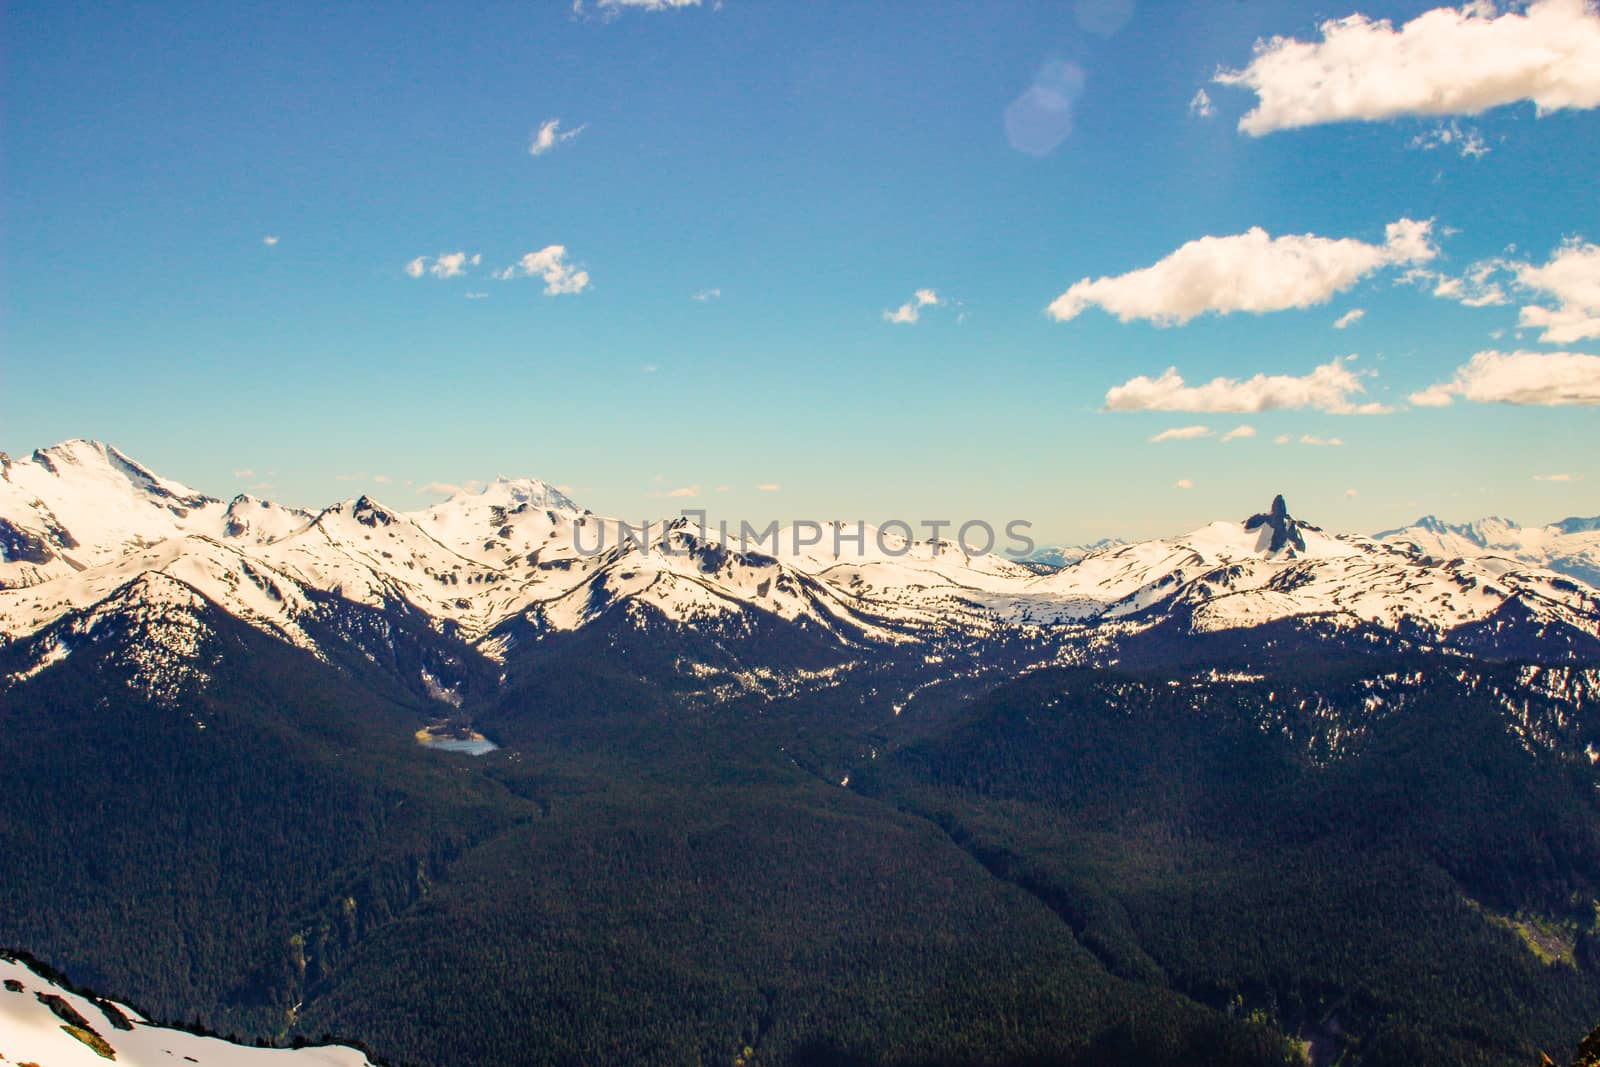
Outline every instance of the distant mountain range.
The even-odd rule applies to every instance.
[[[1600,587],[1600,517],[1572,517],[1545,526],[1524,527],[1509,519],[1490,517],[1459,525],[1446,524],[1432,515],[1422,517],[1408,527],[1380,532],[1374,538],[1393,544],[1413,547],[1421,553],[1438,558],[1463,558],[1500,557],[1562,573]]]
[[[1049,662],[1093,662],[1157,636],[1247,631],[1283,622],[1335,632],[1372,629],[1409,642],[1556,660],[1600,653],[1600,592],[1582,580],[1600,551],[1596,519],[1526,530],[1501,520],[1451,528],[1431,519],[1374,538],[1330,534],[1290,516],[1283,500],[1247,521],[1219,521],[1180,537],[1096,546],[1052,569],[964,550],[951,542],[912,542],[868,528],[860,547],[828,530],[815,546],[785,530],[754,548],[678,520],[653,526],[635,541],[542,481],[501,479],[419,511],[399,513],[364,495],[310,513],[241,494],[226,502],[160,476],[107,444],[75,439],[18,460],[0,456],[0,644],[32,643],[11,678],[25,677],[64,657],[105,614],[201,599],[280,639],[328,655],[314,635],[345,606],[405,615],[499,660],[513,644],[620,618],[641,626],[656,620],[713,633],[743,633],[754,619],[842,649],[1025,641]],[[447,698],[449,682],[428,682]]]

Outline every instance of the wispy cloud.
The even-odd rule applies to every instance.
[[[720,288],[709,288],[698,291],[692,295],[692,299],[699,302],[708,302],[720,299],[722,292]]]
[[[254,477],[256,473],[253,469],[245,468],[232,470],[232,474],[234,478],[239,479]]]
[[[1358,308],[1353,308],[1337,318],[1333,324],[1333,328],[1342,330],[1354,325],[1363,319],[1365,314],[1364,309]]]
[[[262,238],[262,243],[269,247],[276,246],[279,242],[280,238],[276,235],[267,235]]]
[[[1098,306],[1125,322],[1143,318],[1160,326],[1181,325],[1204,313],[1267,312],[1320,305],[1377,270],[1391,265],[1426,262],[1438,253],[1431,240],[1432,221],[1403,218],[1387,225],[1385,243],[1378,245],[1350,238],[1335,239],[1308,234],[1273,237],[1257,226],[1242,234],[1204,237],[1190,241],[1151,266],[1116,276],[1080,279],[1050,304],[1046,312],[1060,322],[1073,319],[1091,306]]]
[[[1473,402],[1547,406],[1600,404],[1600,356],[1568,352],[1543,353],[1527,351],[1505,352],[1490,350],[1476,353],[1468,363],[1458,368],[1450,381],[1433,385],[1410,396],[1411,404],[1428,407],[1449,406],[1456,397]]]
[[[418,494],[453,496],[471,492],[475,492],[483,487],[483,482],[476,480],[471,480],[461,484],[457,484],[437,481],[428,482],[415,490]]]
[[[1419,269],[1407,273],[1406,280],[1432,285],[1432,295],[1473,307],[1498,306],[1512,303],[1511,292],[1519,292],[1539,302],[1520,307],[1518,326],[1542,331],[1540,341],[1547,344],[1566,344],[1600,338],[1600,246],[1574,236],[1558,247],[1543,265],[1504,256],[1477,261],[1457,278]]]
[[[490,294],[486,292],[475,291],[473,292],[468,292],[464,294],[465,298],[471,300],[476,300],[487,299]]]
[[[550,245],[537,251],[526,253],[517,262],[494,275],[497,280],[508,280],[518,277],[538,276],[545,282],[544,294],[555,295],[581,293],[590,286],[590,278],[588,272],[569,262],[567,258],[567,249],[562,245]]]
[[[1309,446],[1330,447],[1343,446],[1344,442],[1340,437],[1325,437],[1309,434],[1303,434],[1299,440],[1300,444]]]
[[[1563,473],[1551,473],[1553,474],[1532,475],[1534,481],[1543,482],[1556,482],[1563,483],[1579,481],[1583,480],[1583,474]]]
[[[777,483],[759,483],[752,487],[757,491],[762,492],[776,492],[781,490],[781,485]]]
[[[914,324],[919,321],[921,309],[931,306],[939,306],[942,302],[934,290],[925,288],[916,290],[911,299],[896,309],[883,311],[883,317],[885,321],[896,324]]]
[[[1110,411],[1256,412],[1279,409],[1309,408],[1336,414],[1386,414],[1391,409],[1376,402],[1359,403],[1356,398],[1365,392],[1360,376],[1346,365],[1354,357],[1336,358],[1302,376],[1258,374],[1248,379],[1218,377],[1201,385],[1189,386],[1173,366],[1158,377],[1139,376],[1107,391],[1105,408]]]
[[[689,499],[696,498],[702,495],[702,487],[698,484],[684,486],[661,490],[654,490],[648,493],[648,497],[656,499]],[[658,475],[657,482],[661,480]]]
[[[1209,118],[1214,116],[1215,110],[1212,100],[1206,89],[1201,87],[1191,99],[1188,106],[1189,114],[1196,117]]]
[[[1489,154],[1490,150],[1480,131],[1472,127],[1463,128],[1453,120],[1416,135],[1408,143],[1411,148],[1429,151],[1441,148],[1454,147],[1463,158],[1480,158]]]
[[[1600,16],[1587,0],[1533,0],[1525,10],[1497,14],[1493,0],[1473,0],[1460,8],[1441,7],[1425,12],[1396,29],[1390,21],[1357,14],[1321,23],[1321,41],[1305,42],[1281,36],[1257,43],[1254,57],[1244,69],[1221,71],[1215,81],[1255,91],[1258,103],[1238,122],[1241,131],[1256,137],[1277,130],[1352,120],[1380,120],[1403,116],[1475,115],[1496,106],[1531,100],[1540,114],[1567,108],[1600,107]]]
[[[1174,488],[1185,491],[1194,489],[1194,483],[1193,479],[1184,478],[1179,480],[1175,483]]]
[[[1193,425],[1191,426],[1172,428],[1159,432],[1148,439],[1150,443],[1158,443],[1175,440],[1191,440],[1213,436],[1213,432],[1209,427],[1202,425]]]
[[[1253,438],[1258,435],[1255,428],[1249,425],[1239,425],[1222,436],[1221,441],[1225,443],[1236,440]]]
[[[536,157],[545,154],[557,147],[576,138],[587,128],[586,124],[566,131],[560,130],[560,118],[552,118],[543,122],[531,141],[529,147],[529,155]]]
[[[466,273],[467,268],[481,264],[481,254],[470,254],[458,251],[451,253],[442,253],[436,257],[418,256],[406,264],[404,273],[413,278],[421,278],[426,274],[439,279],[447,279],[461,276]]]
[[[606,17],[613,17],[624,11],[660,12],[678,10],[702,6],[702,0],[593,0],[592,6]],[[586,9],[585,0],[574,0],[572,9],[575,14],[582,15]],[[715,10],[721,7],[720,0],[713,0],[711,7]]]
[[[1344,491],[1344,495],[1346,499],[1354,499],[1359,496],[1359,492],[1357,489],[1351,488]]]

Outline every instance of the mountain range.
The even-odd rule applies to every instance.
[[[753,545],[680,519],[618,537],[618,525],[536,479],[503,479],[408,513],[363,495],[313,511],[195,491],[96,441],[72,441],[0,464],[0,945],[162,1019],[276,1045],[333,1035],[360,1042],[373,1063],[1043,1064],[1209,1067],[1533,1067],[1540,1050],[1572,1049],[1600,1017],[1600,591],[1552,564],[1583,556],[1581,521],[1532,533],[1335,535],[1293,514],[1285,499],[1172,538],[1100,545],[1057,567],[854,527],[787,528]]]
[[[1529,531],[1499,520],[1452,528],[1430,519],[1373,538],[1331,534],[1289,515],[1282,499],[1253,521],[1220,521],[1178,537],[1100,547],[1058,568],[1044,570],[995,554],[973,554],[948,541],[914,542],[875,530],[780,531],[754,547],[675,519],[631,539],[542,481],[504,478],[419,511],[398,512],[365,495],[309,512],[242,495],[224,502],[154,473],[109,445],[76,439],[19,460],[0,457],[0,643],[33,642],[34,653],[13,676],[25,676],[60,658],[112,605],[200,597],[282,640],[316,649],[310,630],[332,613],[332,601],[411,616],[499,660],[513,643],[582,630],[607,616],[715,629],[738,628],[748,619],[802,631],[837,650],[901,646],[938,647],[1021,641],[1042,649],[1041,662],[1096,662],[1157,635],[1251,630],[1279,622],[1333,630],[1373,629],[1388,638],[1477,652],[1530,654],[1543,659],[1590,658],[1600,649],[1600,591],[1573,575],[1600,551],[1600,520],[1577,520]]]

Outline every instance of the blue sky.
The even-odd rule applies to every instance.
[[[1456,520],[1497,512],[1531,522],[1600,512],[1600,419],[1596,419],[1585,249],[1600,238],[1600,119],[1578,57],[1569,81],[1478,112],[1472,84],[1454,114],[1414,114],[1399,87],[1340,115],[1337,102],[1310,100],[1313,123],[1245,133],[1240,117],[1296,91],[1294,69],[1254,86],[1216,84],[1217,71],[1247,69],[1258,37],[1323,41],[1322,20],[1360,13],[1403,26],[1433,4],[1050,2],[837,4],[731,0],[666,9],[569,3],[275,5],[9,4],[5,34],[4,355],[0,360],[0,448],[20,454],[74,435],[108,440],[156,469],[220,496],[244,489],[303,506],[368,492],[403,509],[437,499],[422,487],[512,474],[560,483],[595,510],[641,517],[696,505],[730,518],[1029,518],[1041,542],[1166,533],[1257,509],[1282,490],[1296,512],[1333,529],[1376,530],[1431,512]],[[1225,243],[1182,279],[1202,310],[1186,321],[1117,316],[1107,306],[1187,307],[1161,278],[1117,281],[1197,240],[1251,230],[1323,240],[1312,251],[1355,279],[1276,311],[1209,309],[1205,294],[1276,283],[1244,247]],[[1174,366],[1186,385],[1264,375],[1298,378],[1349,355],[1360,393],[1294,405],[1294,389],[1221,389],[1223,409],[1107,410],[1108,391]],[[1421,256],[1402,259],[1385,236],[1397,220],[1430,221]],[[1065,322],[1045,310],[1083,278],[1113,280]],[[1545,0],[1544,18],[1568,18],[1579,43],[1597,15],[1578,0]],[[1486,25],[1510,11],[1457,14],[1497,50],[1526,39]],[[1386,86],[1381,29],[1369,26],[1368,85]],[[536,132],[550,119],[578,135],[531,155]],[[530,252],[558,274],[495,279]],[[435,277],[436,256],[460,252],[460,276]],[[1485,350],[1522,359],[1457,372]],[[1529,326],[1528,307],[1562,316],[1567,327]],[[1339,414],[1340,405],[1381,404],[1383,414]],[[917,322],[885,318],[910,300]]]

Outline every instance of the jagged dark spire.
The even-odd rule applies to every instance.
[[[1305,551],[1306,545],[1298,523],[1289,515],[1283,495],[1279,494],[1274,497],[1269,512],[1255,514],[1245,521],[1245,530],[1250,531],[1266,526],[1274,532],[1268,550],[1274,552],[1289,548],[1301,552]]]

